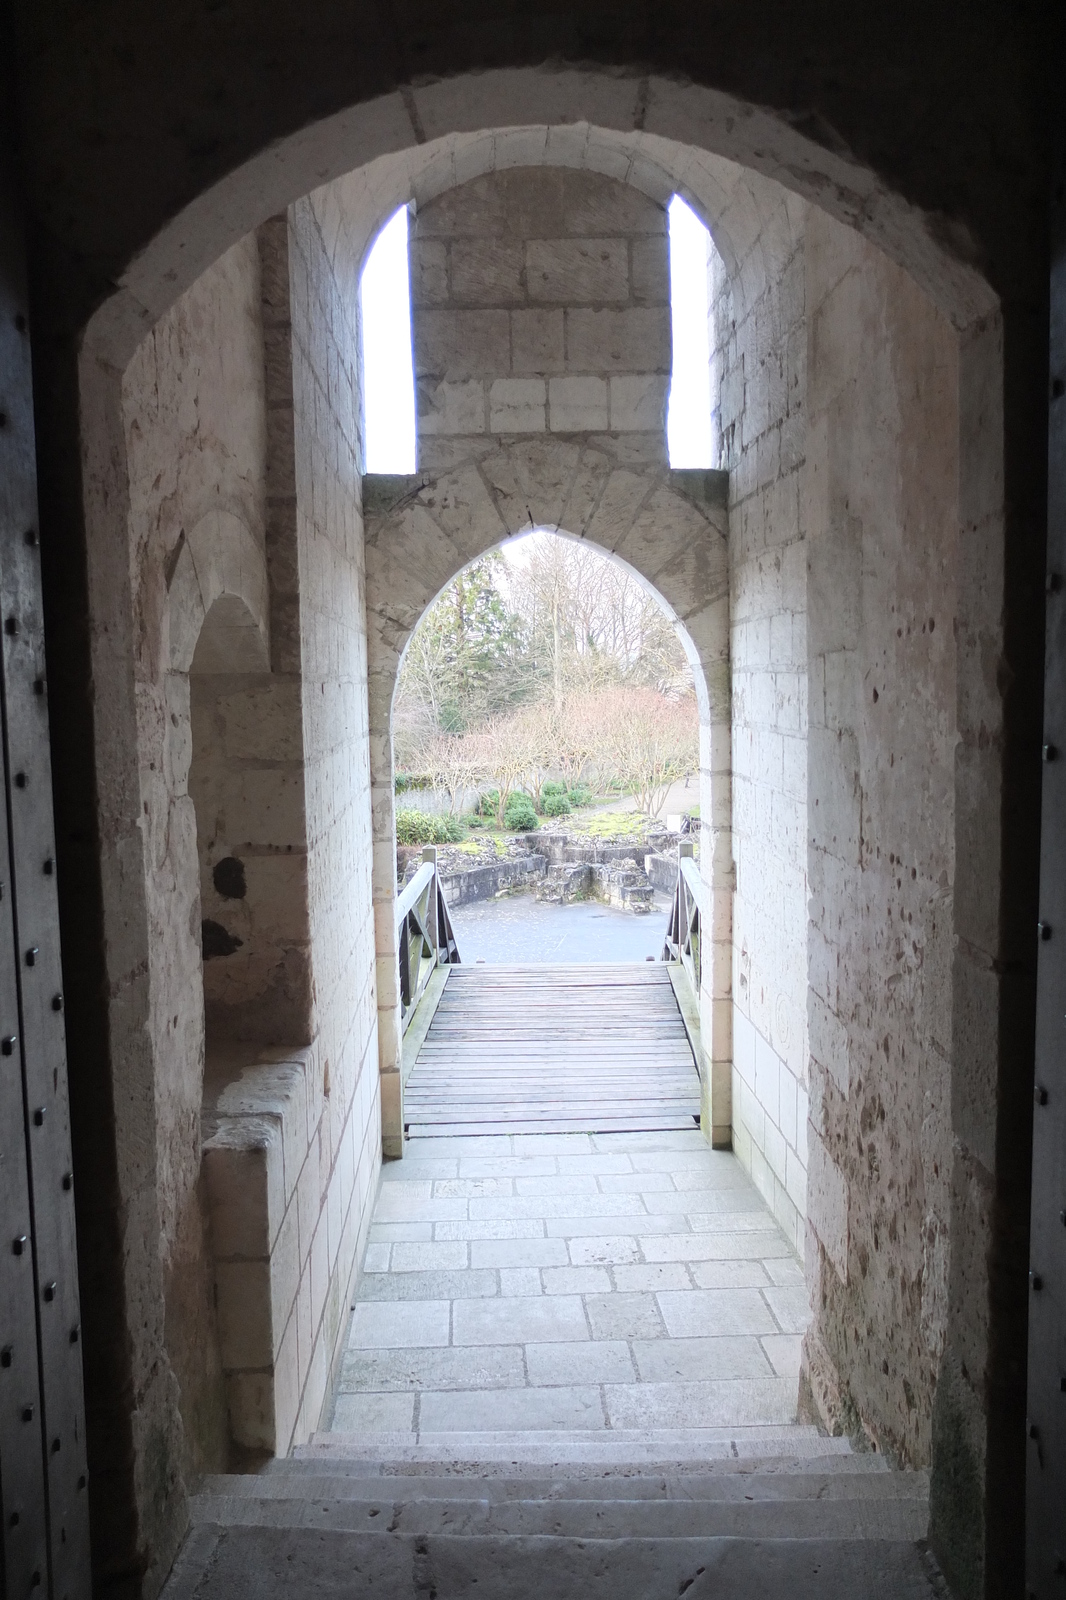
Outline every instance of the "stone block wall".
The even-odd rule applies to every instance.
[[[307,848],[298,679],[279,680],[267,670],[266,646],[256,629],[240,627],[240,617],[251,619],[243,604],[233,624],[227,596],[215,603],[204,624],[188,676],[191,753],[187,783],[195,808],[199,864],[206,1049],[210,1068],[212,1054],[233,1040],[307,1044],[311,1028],[311,972],[307,901]],[[245,652],[253,658],[241,660],[241,633],[251,636]]]
[[[802,205],[793,202],[770,212],[729,278],[712,260],[712,309],[723,456],[731,469],[730,552],[734,896],[732,1125],[734,1148],[801,1257],[804,1251],[807,1099],[807,718],[806,553],[801,499],[806,397],[806,334]],[[777,262],[778,276],[768,279],[761,263],[766,256]]]
[[[335,1364],[376,1186],[381,1153],[373,941],[357,336],[309,201],[244,240],[177,302],[133,360],[123,386],[130,493],[130,610],[137,644],[138,770],[145,839],[147,1002],[156,1094],[157,1198],[162,1220],[167,1352],[191,1470],[225,1467],[231,1448],[284,1451],[316,1428]],[[200,1214],[201,1100],[208,1110],[210,1217]],[[256,1249],[244,1250],[254,1222]]]
[[[154,1142],[151,1187],[130,1210],[133,1226],[157,1237],[163,1276],[168,1402],[181,1417],[186,1468],[196,1471],[226,1462],[228,1427],[213,1303],[213,1271],[198,1196],[204,1031],[196,816],[187,783],[190,754],[189,667],[205,618],[225,591],[237,598],[262,649],[265,632],[263,355],[259,310],[259,270],[254,238],[231,248],[163,317],[138,349],[122,380],[122,412],[128,488],[125,604],[131,651],[125,667],[135,688],[136,726],[125,734],[135,763],[132,838],[142,846],[140,860],[126,845],[131,881],[125,892],[124,937],[112,941],[113,1045],[127,1056],[145,1046],[153,1121],[142,1137]]]
[[[352,1269],[342,1226],[337,1230],[337,1252],[331,1251],[330,1218],[340,1219],[359,1190],[359,1117],[348,1117],[334,1152],[330,1102],[316,1046],[247,1069],[205,1106],[204,1183],[213,1246],[219,1343],[235,1447],[251,1457],[285,1453],[318,1426],[323,1402],[322,1373],[330,1374],[329,1311],[332,1277]]]
[[[812,209],[806,233],[809,406],[805,499],[808,558],[810,693],[808,775],[809,858],[810,1218],[808,1274],[816,1316],[807,1341],[807,1368],[816,1400],[828,1418],[847,1425],[858,1417],[879,1446],[910,1465],[930,1460],[932,1405],[945,1337],[953,1148],[951,1121],[952,996],[959,505],[958,345],[953,329],[904,273],[854,233]]]
[[[648,434],[663,454],[665,407],[670,368],[669,278],[665,211],[627,185],[594,174],[562,168],[517,168],[484,175],[428,201],[414,216],[411,237],[411,271],[420,439],[444,435],[618,432]]]
[[[301,1328],[300,1369],[303,1387],[294,1440],[316,1428],[337,1362],[379,1177],[381,1142],[373,908],[364,557],[361,499],[361,405],[355,304],[344,292],[324,240],[322,220],[312,198],[291,208],[288,225],[297,543],[299,568],[302,698],[307,826],[309,916],[314,986],[315,1043],[308,1097],[322,1096],[317,1172],[319,1215],[310,1252],[310,1329]]]

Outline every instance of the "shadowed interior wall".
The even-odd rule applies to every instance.
[[[227,1049],[241,1043],[309,1043],[311,984],[306,878],[307,862],[299,679],[276,679],[268,670],[267,645],[245,606],[233,595],[216,600],[204,623],[189,672],[189,712],[192,746],[187,789],[195,805],[200,878],[201,942],[208,1074],[226,1076]]]
[[[174,1378],[171,1402],[180,1409],[186,1462],[194,1470],[226,1460],[227,1428],[214,1320],[213,1288],[198,1194],[204,1040],[196,822],[186,783],[189,758],[188,665],[206,612],[221,590],[224,570],[244,573],[244,594],[262,621],[265,578],[262,558],[264,430],[258,263],[253,239],[236,246],[178,303],[140,347],[124,378],[122,395],[129,484],[128,523],[133,670],[137,689],[137,726],[127,731],[138,752],[139,830],[143,840],[143,881],[138,891],[146,912],[143,955],[148,975],[147,991],[115,974],[115,1038],[143,1029],[150,1052],[157,1158],[156,1197],[166,1310],[166,1349]]]
[[[132,579],[127,623],[137,644],[137,746],[146,864],[143,884],[150,1052],[155,1090],[167,1351],[189,1468],[224,1465],[229,1446],[283,1449],[315,1427],[330,1382],[380,1163],[370,875],[369,795],[356,337],[350,313],[336,287],[311,206],[306,203],[259,239],[249,235],[186,294],[137,352],[124,380]],[[251,1290],[232,1207],[242,1205],[221,1167],[246,1149],[248,1116],[280,1117],[286,1202]],[[213,1264],[199,1199],[206,1000],[212,1229],[226,1258]]]

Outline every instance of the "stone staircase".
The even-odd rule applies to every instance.
[[[276,1596],[331,1600],[366,1595],[381,1600],[581,1600],[827,1600],[926,1600],[946,1593],[927,1552],[928,1488],[925,1473],[893,1473],[879,1456],[853,1453],[847,1442],[800,1427],[618,1433],[592,1438],[569,1434],[456,1434],[425,1436],[324,1434],[259,1475],[208,1478],[192,1502],[192,1528],[164,1594],[166,1600],[271,1600]]]

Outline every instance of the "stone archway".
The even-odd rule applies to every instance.
[[[700,716],[702,871],[710,905],[713,934],[700,997],[705,1060],[700,1063],[706,1133],[727,1143],[730,1129],[732,894],[730,763],[729,610],[726,492],[728,473],[679,470],[611,455],[609,442],[513,436],[453,462],[448,472],[364,479],[368,680],[374,841],[374,902],[378,979],[378,1033],[382,1080],[383,1149],[387,1155],[402,1155],[401,1037],[394,904],[396,889],[391,716],[402,652],[431,602],[464,567],[514,534],[542,527],[588,541],[623,562],[671,607],[694,674]]]
[[[981,692],[973,702],[960,697],[972,716],[963,729],[968,761],[959,788],[958,832],[963,875],[971,873],[964,913],[972,919],[972,933],[958,957],[965,989],[969,966],[984,970],[985,954],[994,945],[994,920],[985,889],[972,880],[979,864],[982,880],[999,880],[985,869],[989,854],[966,848],[977,837],[987,841],[988,833],[980,795],[994,791],[999,771],[998,746],[984,738],[988,728],[999,728],[1000,690],[987,688],[976,660],[994,656],[1000,627],[998,611],[1002,484],[993,466],[1000,458],[1001,430],[995,399],[1000,368],[998,311],[970,269],[952,263],[941,277],[942,258],[916,217],[873,185],[858,184],[864,198],[856,210],[844,180],[857,178],[852,166],[840,171],[834,159],[798,140],[796,165],[790,165],[771,138],[777,171],[791,186],[819,196],[821,203],[880,239],[936,297],[957,328],[962,329],[960,385],[969,397],[994,397],[965,410],[960,438],[962,479],[968,485],[965,518],[972,567],[963,600],[960,630],[969,652],[964,665]],[[259,184],[264,172],[259,166],[249,189],[241,188],[248,175],[244,170],[213,192],[208,202],[194,204],[193,235],[165,230],[127,277],[125,291],[102,314],[85,345],[86,425],[92,487],[89,509],[92,526],[90,576],[94,600],[100,602],[98,621],[114,620],[115,608],[108,584],[122,539],[113,539],[116,505],[124,513],[121,492],[108,502],[109,471],[122,452],[109,453],[109,399],[116,372],[109,363],[131,348],[161,305],[167,304],[200,262],[209,261],[227,241],[231,227],[241,228],[301,189],[286,161],[292,150],[277,154],[268,182]],[[568,156],[571,137],[593,146],[598,129],[584,123],[576,132],[508,127],[498,133],[440,133],[441,145],[434,138],[415,153],[407,132],[401,128],[392,144],[403,147],[395,158],[371,139],[364,145],[346,143],[353,126],[337,133],[345,162],[356,149],[373,158],[352,183],[358,189],[362,222],[368,229],[397,194],[412,184],[412,174],[429,168],[436,157],[441,156],[444,187],[455,179],[474,150],[491,145],[493,162],[508,164],[533,160],[538,148]],[[722,149],[766,167],[765,153],[747,151],[750,139],[758,143],[760,130],[774,134],[773,119],[753,118],[737,133],[738,144],[726,138],[717,112],[703,122],[690,97],[682,95],[694,120],[680,119],[670,135],[642,132],[638,138],[630,126],[613,130],[606,142],[609,160],[624,156],[635,176],[645,179],[661,146],[669,146],[669,161],[659,169],[685,189],[695,200],[721,186]],[[730,223],[725,198],[715,201],[713,222],[724,254],[737,265],[736,278],[745,293],[774,283],[784,260],[778,247],[791,236],[791,207],[787,198],[776,206],[773,226],[765,236],[760,232],[758,211],[741,202]],[[324,237],[351,283],[357,270],[359,229],[345,233],[345,220],[329,195],[319,205]],[[985,1158],[977,1154],[959,1167],[958,1213],[966,1212],[967,1195],[983,1193]],[[106,881],[115,861],[106,859],[116,840],[136,824],[120,806],[106,820],[103,870]],[[103,725],[101,771],[128,733],[117,713]],[[955,1321],[973,1318],[984,1327],[984,1308],[971,1305],[972,1283],[959,1281]],[[965,1117],[962,1137],[987,1154],[993,1143],[992,1115],[977,1128]],[[943,1403],[963,1407],[977,1438],[982,1426],[977,1403],[949,1369],[949,1377],[963,1396]],[[97,687],[102,702],[114,686],[114,664],[97,644]],[[972,1249],[984,1249],[981,1240],[991,1237],[991,1219],[977,1206]],[[502,92],[517,81],[508,75],[487,74],[478,83]],[[455,104],[440,126],[463,129],[467,110]],[[846,1200],[841,1206],[840,1245],[843,1256],[849,1247]],[[718,154],[696,151],[673,138],[682,131],[694,144],[712,144]],[[315,165],[315,182],[344,168],[326,162]],[[223,191],[240,203],[212,213]],[[978,461],[994,464],[989,472],[969,473],[966,467]],[[420,115],[436,101],[439,85],[428,91]],[[479,115],[490,116],[491,98],[476,100]],[[513,530],[505,516],[491,543]],[[491,113],[510,120],[515,114],[513,103]],[[451,535],[439,522],[432,538]],[[791,150],[797,137],[791,129],[784,142]],[[988,1285],[982,1277],[977,1296],[984,1296]],[[328,142],[331,133],[323,128],[314,131]],[[836,176],[826,179],[824,169],[828,163]],[[729,258],[728,240],[737,244]],[[829,1202],[840,1197],[827,1190]],[[993,1071],[989,1060],[981,1070]],[[666,91],[654,83],[655,94]],[[979,1455],[984,1445],[973,1444]],[[700,208],[708,215],[708,201]]]

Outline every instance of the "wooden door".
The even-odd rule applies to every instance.
[[[1027,1516],[1027,1593],[1038,1600],[1066,1596],[1066,162],[1060,161],[1052,202],[1052,242],[1047,600],[1044,773],[1042,815],[1036,1071],[1034,1093],[1033,1168],[1029,1314]]]
[[[90,1592],[87,1478],[74,1209],[55,871],[28,321],[25,293],[22,232],[11,157],[0,143],[0,745],[2,749],[3,803],[0,807],[0,1559],[0,1590],[8,1600],[47,1595],[50,1600],[87,1600]]]

